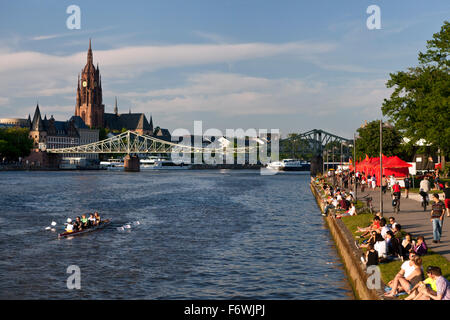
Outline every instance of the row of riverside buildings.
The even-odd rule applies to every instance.
[[[105,107],[103,102],[101,76],[98,64],[94,66],[90,39],[86,65],[78,76],[75,111],[75,115],[66,121],[56,121],[52,115],[48,120],[46,114],[43,119],[38,105],[36,106],[33,118],[29,115],[27,119],[0,119],[0,127],[7,127],[18,126],[30,129],[30,137],[34,142],[31,154],[26,160],[42,166],[49,166],[48,160],[44,155],[47,148],[63,148],[87,144],[99,141],[99,130],[103,128],[107,129],[111,132],[119,132],[124,129],[147,135],[156,136],[162,140],[171,141],[171,135],[169,130],[158,127],[154,128],[151,116],[149,122],[144,113],[132,113],[130,108],[128,113],[119,114],[117,99],[115,99],[114,113],[105,113]],[[98,154],[86,154],[81,157],[90,160],[98,160]],[[74,154],[64,154],[63,157],[80,157]]]

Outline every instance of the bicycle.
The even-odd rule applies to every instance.
[[[426,211],[428,203],[428,194],[422,190],[421,190],[419,194],[422,196],[422,200],[421,205],[423,207],[424,211]]]
[[[373,201],[372,196],[371,198],[368,194],[365,196],[361,198],[363,199],[361,200],[366,201],[366,205],[369,210],[369,211],[372,215],[374,211],[374,208],[372,204],[372,199]]]
[[[398,192],[394,192],[392,196],[393,198],[392,204],[394,211],[395,215],[396,213],[397,215],[400,210],[400,194]]]

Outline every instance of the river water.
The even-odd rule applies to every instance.
[[[0,172],[0,299],[351,299],[352,294],[332,241],[309,188],[309,175],[298,173],[263,176],[256,170],[188,170],[184,171],[151,171],[136,173],[102,171]],[[57,240],[57,233],[44,229],[53,221],[57,222],[57,231],[61,231],[65,220],[97,209],[104,218],[111,218],[114,222],[104,230],[68,239]],[[67,269],[71,264],[80,267],[81,290],[67,288]],[[131,228],[123,230],[119,227],[131,222]]]

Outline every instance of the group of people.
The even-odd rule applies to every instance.
[[[428,266],[426,270],[427,279],[425,279],[421,257],[413,252],[409,253],[409,259],[403,263],[399,271],[392,280],[388,283],[385,295],[387,297],[393,297],[402,292],[408,294],[407,300],[450,300],[450,283],[442,274],[441,268],[437,266]]]
[[[418,236],[415,240],[410,233],[403,235],[401,225],[396,222],[394,217],[389,217],[388,221],[378,212],[369,226],[358,227],[356,231],[362,235],[358,236],[363,240],[359,247],[368,249],[361,259],[366,266],[377,265],[381,263],[396,260],[403,260],[399,273],[387,284],[385,297],[392,297],[402,292],[408,294],[407,300],[450,300],[450,282],[442,275],[442,271],[439,266],[428,266],[425,274],[423,270],[422,257],[428,253],[428,248],[423,236]],[[445,201],[440,200],[439,194],[432,194],[431,220],[433,225],[433,243],[439,243],[442,232],[442,226],[445,213],[450,217],[450,192],[449,183],[440,184],[437,188],[444,191]],[[347,209],[346,204],[354,206],[355,201],[353,191],[347,192],[337,187],[333,188],[334,183],[329,185],[326,181],[323,185],[323,190],[327,197],[325,201],[325,214],[328,215],[330,209]],[[349,183],[376,188],[376,178],[367,176],[363,173],[348,173],[342,172],[337,175],[337,182],[342,188],[344,177],[349,177]],[[401,190],[399,182],[394,175],[387,177],[383,175],[380,182],[382,190],[385,194],[389,189],[393,199],[400,199]],[[421,194],[426,194],[427,198],[431,188],[430,178],[425,177],[421,182],[419,187]],[[412,186],[412,178],[409,174],[404,180],[405,198],[409,198],[409,190]],[[343,214],[335,217],[350,215],[348,210]]]
[[[372,224],[367,227],[357,227],[357,232],[362,234],[358,237],[363,240],[360,246],[362,248],[367,248],[367,251],[363,260],[366,266],[377,265],[380,263],[395,260],[403,260],[407,259],[410,252],[413,252],[421,256],[426,254],[428,249],[423,236],[419,236],[416,241],[412,239],[411,234],[407,234],[403,239],[401,225],[397,223],[394,217],[389,217],[389,222],[378,213],[373,219]]]
[[[411,251],[409,255],[409,260],[403,262],[399,271],[391,281],[387,285],[385,296],[388,297],[393,297],[403,292],[407,294],[406,300],[450,300],[450,282],[443,276],[441,268],[438,266],[428,266],[426,270],[426,280],[422,263],[422,258],[417,254]]]
[[[355,199],[352,191],[347,192],[338,188],[333,188],[332,186],[325,183],[323,186],[323,191],[327,197],[324,203],[325,207],[323,215],[325,216],[329,215],[331,209],[333,209],[337,212],[340,211],[340,214],[335,215],[336,218],[340,218],[344,216],[356,215]]]
[[[65,231],[68,232],[81,231],[88,228],[99,225],[101,221],[100,214],[96,211],[95,213],[90,213],[88,218],[86,214],[85,214],[76,217],[75,222],[74,220],[73,222],[71,218],[68,218],[66,223],[65,224]]]

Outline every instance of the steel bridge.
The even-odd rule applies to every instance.
[[[188,153],[212,153],[216,154],[233,153],[248,153],[257,148],[253,146],[245,147],[236,147],[228,148],[224,146],[216,147],[213,142],[209,147],[200,147],[171,142],[163,140],[147,135],[141,135],[131,131],[127,131],[116,136],[100,141],[88,144],[77,146],[62,148],[46,149],[47,153],[62,154],[84,154],[95,153],[110,154],[114,153],[123,154],[136,154],[155,153],[159,154],[176,152],[181,154]]]
[[[294,158],[296,154],[300,154],[304,157],[307,155],[311,160],[311,174],[313,175],[324,170],[324,158],[326,154],[327,164],[329,158],[332,162],[336,160],[335,156],[339,155],[338,161],[343,162],[349,159],[350,153],[350,149],[353,145],[353,140],[347,139],[327,132],[319,129],[315,129],[299,134],[292,134],[286,139],[284,139],[280,142],[283,147],[280,146],[280,151],[284,153],[291,153]]]
[[[344,145],[348,146],[353,144],[353,140],[347,139],[327,132],[319,129],[315,129],[301,134],[299,138],[306,140],[309,144],[314,154],[318,156],[323,154],[324,150],[328,149],[329,146]]]

